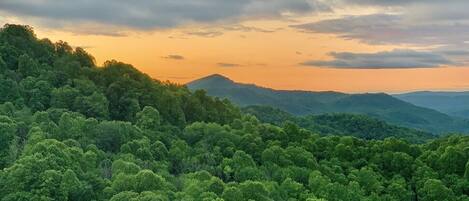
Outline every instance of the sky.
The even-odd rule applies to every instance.
[[[451,91],[469,90],[469,1],[464,0],[240,0],[20,0],[0,0],[0,22],[32,25],[38,37],[67,41],[70,45],[82,47],[95,56],[98,64],[113,59],[129,63],[154,78],[183,84],[195,79],[216,73],[224,75],[236,81],[279,89],[292,89],[318,91],[367,92],[382,92],[395,93],[424,90]]]

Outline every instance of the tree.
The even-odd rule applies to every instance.
[[[142,111],[141,111],[136,114],[137,122],[136,120],[136,125],[141,128],[151,130],[157,130],[160,125],[161,120],[159,112],[154,108],[150,106],[145,106]]]
[[[59,41],[55,43],[55,50],[59,56],[63,56],[68,55],[72,53],[73,49],[67,42],[63,41]]]
[[[129,191],[125,191],[121,192],[111,197],[110,201],[125,201],[134,200],[133,198],[137,197],[138,195],[138,193]]]
[[[120,159],[118,160],[117,160],[112,163],[112,176],[115,177],[119,175],[119,174],[123,174],[130,175],[137,174],[141,169],[139,166],[132,162],[125,161],[121,159]]]
[[[372,193],[376,193],[379,194],[383,189],[379,176],[372,170],[367,168],[363,168],[359,170],[353,170],[349,176],[353,180],[359,183],[362,188],[366,191],[368,195]]]
[[[444,170],[446,174],[450,174],[454,173],[455,174],[464,175],[465,167],[466,163],[468,159],[462,151],[457,149],[456,147],[450,146],[446,148],[444,152],[441,156],[438,162],[440,166],[440,168]]]
[[[23,77],[32,76],[38,76],[40,72],[40,64],[36,61],[25,54],[25,55],[20,56],[18,59],[18,71]]]
[[[150,161],[155,159],[154,158],[151,149],[150,140],[147,138],[142,138],[144,139],[130,141],[125,144],[121,146],[121,152],[124,153],[129,153],[142,160]]]
[[[2,94],[0,97],[0,102],[4,103],[5,102],[9,101],[10,102],[18,102],[21,96],[20,95],[20,90],[17,82],[9,78],[5,78],[3,75],[0,75],[0,94]]]
[[[12,162],[12,161],[7,160],[9,155],[10,147],[11,146],[15,136],[17,126],[15,122],[8,117],[6,116],[1,116],[0,114],[0,169],[5,168],[8,164]]]
[[[420,195],[422,201],[433,201],[437,200],[442,201],[450,201],[455,200],[455,198],[453,192],[449,189],[439,180],[433,179],[428,179],[430,180],[426,181],[422,189],[419,191]]]
[[[96,92],[89,96],[81,96],[76,98],[74,102],[74,110],[79,112],[84,115],[88,117],[93,117],[97,119],[101,119],[101,120],[110,118],[109,117],[109,113],[108,106],[109,108],[109,103],[107,99],[103,94]]]
[[[468,162],[466,164],[465,168],[465,172],[464,177],[469,180],[469,159]]]
[[[245,200],[267,201],[269,201],[273,200],[269,198],[269,193],[261,182],[247,181],[240,184],[239,187],[242,193]]]
[[[330,183],[331,182],[329,178],[322,175],[322,173],[316,170],[310,173],[309,178],[308,185],[311,191],[316,195],[321,195],[325,193],[327,187]]]
[[[169,158],[170,166],[170,172],[174,174],[178,174],[184,171],[184,159],[188,156],[190,152],[190,148],[185,141],[181,140],[176,140],[178,141],[173,141],[173,142],[170,149],[168,154]]]
[[[85,200],[89,200],[91,199],[89,194],[87,194],[86,188],[85,188],[77,177],[76,173],[72,170],[71,169],[67,169],[63,174],[61,184],[61,188],[67,198],[67,200],[74,201]]]
[[[304,190],[303,185],[299,183],[294,181],[290,178],[285,179],[280,186],[280,188],[282,195],[283,199],[286,200],[294,198],[295,199],[300,199],[300,195],[302,194]]]
[[[80,95],[80,92],[76,89],[73,88],[68,85],[60,88],[54,88],[51,93],[51,105],[52,107],[70,109],[70,111],[73,107],[73,103],[74,103],[76,98]]]
[[[95,58],[84,50],[83,48],[79,47],[77,47],[73,53],[73,54],[76,58],[76,59],[80,64],[83,67],[88,67],[90,68],[95,66]]]
[[[223,199],[227,201],[241,201],[245,200],[243,196],[243,192],[239,189],[235,187],[230,187],[225,189],[222,195]]]
[[[395,200],[411,200],[412,198],[412,194],[409,189],[405,180],[401,177],[396,177],[390,181],[391,183],[387,186],[385,190],[385,194]]]
[[[0,56],[0,73],[4,73],[7,69],[8,71],[8,67],[6,63],[3,59],[1,53]]]
[[[167,148],[161,141],[157,141],[153,143],[150,148],[151,150],[152,155],[154,156],[156,161],[165,161],[167,158],[169,153]]]
[[[150,191],[163,190],[165,187],[165,181],[161,176],[157,175],[151,171],[147,170],[141,170],[135,177],[135,188],[136,192]]]
[[[104,121],[97,125],[93,131],[94,135],[93,136],[96,140],[96,145],[105,151],[116,152],[120,150],[121,145],[128,141],[138,138],[142,134],[136,128],[129,123],[114,121]]]

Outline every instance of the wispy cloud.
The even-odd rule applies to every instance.
[[[430,1],[416,0],[391,0],[387,1],[377,0],[337,0],[329,6],[336,7],[334,8],[356,6],[367,7],[371,6],[377,8],[375,14],[340,16],[335,19],[329,19],[295,25],[293,27],[305,32],[334,34],[346,39],[354,39],[365,43],[374,44],[392,44],[396,45],[407,44],[424,46],[439,45],[452,45],[450,46],[464,45],[464,41],[469,41],[469,12],[466,11],[469,6],[469,1],[465,0],[439,1],[429,0]]]
[[[241,64],[229,63],[225,63],[221,62],[216,64],[220,67],[238,67],[242,66]]]
[[[176,60],[184,60],[185,58],[184,56],[178,55],[168,55],[161,58],[167,59]]]
[[[319,21],[320,22],[309,23],[291,26],[307,32],[336,34],[340,37],[347,39],[356,39],[363,42],[371,44],[399,44],[432,45],[441,44],[460,44],[469,39],[469,24],[457,23],[408,23],[403,16],[391,14],[375,14],[371,15],[349,16],[343,18]]]
[[[224,34],[224,33],[220,31],[204,30],[199,30],[197,31],[188,31],[183,33],[183,34],[188,35],[196,36],[201,37],[211,38],[220,36]]]
[[[232,31],[249,32],[256,32],[269,33],[273,33],[277,30],[273,30],[265,29],[261,28],[252,26],[247,26],[239,24],[234,24],[232,25],[227,25],[220,27],[220,29],[228,31]]]
[[[222,25],[218,25],[204,26],[196,28],[192,28],[192,27],[188,30],[182,31],[182,35],[187,36],[196,36],[200,37],[211,38],[218,37],[223,35],[227,32],[250,32],[269,33],[273,33],[277,31],[276,29],[273,30],[261,28],[260,27],[248,26],[240,24],[235,23],[235,24]]]
[[[397,49],[392,51],[387,51],[372,53],[363,53],[341,52],[333,52],[329,54],[334,58],[331,60],[314,60],[301,63],[301,65],[310,66],[347,69],[388,69],[411,68],[433,68],[456,64],[441,54],[429,52],[421,52],[413,50],[401,50]]]

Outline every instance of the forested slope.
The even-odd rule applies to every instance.
[[[301,127],[322,135],[329,135],[352,136],[364,139],[378,139],[382,140],[386,138],[393,137],[415,143],[421,143],[436,138],[436,135],[419,130],[389,124],[383,121],[364,115],[341,113],[337,113],[317,115],[295,116],[276,108],[268,107],[270,106],[250,106],[242,108],[242,111],[248,114],[252,114],[260,120],[264,122],[271,123],[275,125],[283,125],[285,122],[290,121],[295,123]]]
[[[466,120],[450,116],[432,109],[417,106],[384,93],[347,94],[338,92],[328,91],[321,92],[288,90],[278,90],[261,87],[251,84],[237,83],[224,76],[215,74],[188,83],[188,87],[192,90],[197,90],[202,89],[207,91],[208,95],[223,98],[227,98],[236,104],[243,107],[255,105],[271,106],[299,116],[315,114],[340,113],[348,113],[365,115],[385,121],[389,123],[401,126],[414,128],[437,134],[452,132],[460,132],[469,133],[469,120]]]
[[[209,97],[200,91],[191,94],[185,87],[153,80],[129,65],[114,61],[107,62],[101,67],[96,67],[92,57],[81,48],[73,49],[64,42],[53,43],[46,39],[38,40],[29,26],[7,25],[0,30],[0,201],[98,200],[125,201],[158,201],[181,200],[269,201],[300,200],[317,201],[410,200],[433,201],[437,200],[458,201],[468,200],[469,190],[468,137],[453,136],[418,145],[392,138],[381,141],[336,136],[322,137],[290,122],[281,127],[262,123],[253,116],[243,114],[228,102]]]

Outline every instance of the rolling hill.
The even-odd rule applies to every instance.
[[[431,109],[414,105],[384,93],[349,94],[330,91],[319,92],[286,90],[277,90],[261,87],[251,84],[237,83],[222,75],[216,74],[187,83],[188,88],[192,90],[204,89],[209,95],[228,99],[240,106],[261,105],[265,105],[275,107],[295,115],[323,114],[330,113],[341,113],[364,114],[385,121],[389,123],[423,130],[434,133],[455,132],[469,132],[469,123],[461,119],[452,117],[441,112]]]
[[[436,137],[435,135],[422,131],[410,128],[402,127],[388,124],[384,121],[380,120],[364,115],[350,114],[340,113],[302,116],[295,116],[279,109],[268,106],[248,106],[241,109],[243,112],[249,114],[256,116],[261,121],[281,126],[288,121],[293,122],[303,128],[322,135],[352,136],[364,139],[373,140],[381,140],[386,138],[393,137],[406,140],[410,142],[419,143],[425,142]]]
[[[465,118],[469,118],[469,92],[440,92],[423,91],[419,92],[415,92],[402,94],[393,95],[397,98],[416,105],[433,109],[447,114],[452,116]]]

